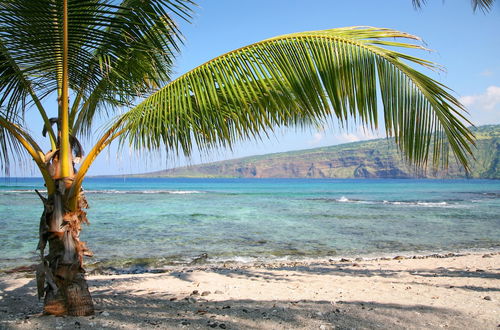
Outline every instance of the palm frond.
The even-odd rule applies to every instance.
[[[29,93],[28,92],[26,87],[27,83],[20,71],[11,60],[5,48],[0,41],[0,104],[3,108],[3,114],[7,117],[14,115],[24,116],[24,112],[26,107],[26,100]]]
[[[44,155],[40,147],[26,130],[17,124],[22,119],[11,114],[6,115],[4,111],[0,110],[0,167],[7,176],[9,174],[10,164],[11,161],[18,161],[25,164],[28,154],[33,161],[38,165],[45,179],[45,177],[48,173],[44,159]]]
[[[475,12],[478,9],[485,13],[491,11],[494,5],[495,1],[495,0],[471,0],[471,4]],[[427,3],[427,0],[412,0],[414,7],[419,9]]]
[[[21,144],[13,137],[5,127],[0,125],[0,169],[6,176],[10,176],[10,167],[11,161],[15,161],[19,160],[23,161],[26,160],[25,153],[23,152]],[[0,120],[8,121],[8,119],[12,120],[11,115],[6,116],[4,111],[0,111]]]
[[[23,119],[26,109],[28,105],[27,100],[30,95],[31,101],[35,104],[45,124],[44,129],[49,132],[53,145],[55,142],[55,135],[51,127],[46,111],[40,102],[47,94],[37,96],[33,89],[33,85],[29,78],[24,75],[23,71],[17,64],[11,56],[10,52],[6,48],[0,39],[0,107],[3,107],[3,113],[6,118],[16,118],[16,123]]]
[[[495,0],[471,0],[474,11],[478,9],[478,8],[482,10],[480,11],[487,12],[491,11],[494,5]]]
[[[135,41],[134,45],[130,45],[120,56],[113,60],[113,63],[106,62],[106,73],[92,89],[86,95],[82,95],[82,103],[75,111],[75,116],[77,111],[78,115],[75,119],[74,133],[87,133],[91,127],[96,111],[106,114],[115,108],[121,106],[132,106],[132,100],[150,93],[170,80],[170,70],[174,56],[171,50],[166,49],[151,39],[150,35],[162,35],[157,26],[151,26],[149,32]],[[99,67],[94,70],[101,70]]]
[[[122,117],[125,132],[121,142],[127,141],[135,148],[159,149],[164,148],[189,155],[194,144],[203,149],[221,146],[230,146],[235,140],[255,137],[277,126],[304,126],[318,124],[334,118],[344,124],[353,118],[362,125],[376,127],[378,122],[377,93],[380,93],[384,108],[383,116],[388,135],[393,135],[407,158],[419,166],[425,166],[431,153],[434,164],[446,164],[449,147],[459,162],[467,168],[467,155],[471,153],[472,135],[465,125],[464,108],[442,85],[412,68],[407,62],[428,68],[438,68],[435,64],[391,49],[425,49],[417,44],[404,41],[418,38],[408,34],[392,30],[366,27],[353,27],[291,34],[265,40],[220,56],[188,72],[149,97]]]
[[[102,81],[111,79],[112,89],[103,100],[112,102],[110,95],[117,93],[116,102],[122,98],[129,100],[136,95],[137,89],[143,90],[146,79],[164,81],[169,79],[171,65],[174,53],[178,51],[181,35],[172,16],[183,19],[189,19],[192,2],[188,0],[160,0],[156,1],[126,0],[120,2],[108,0],[68,0],[69,32],[69,70],[70,88],[86,97],[90,95],[99,85],[102,90]],[[43,95],[56,91],[61,82],[62,62],[62,1],[44,0],[5,0],[0,3],[0,39],[12,59],[30,81],[35,92]],[[122,62],[131,62],[133,58],[150,62],[148,66],[137,66],[143,69],[140,76],[137,69],[125,71]],[[27,95],[18,95],[24,100]]]

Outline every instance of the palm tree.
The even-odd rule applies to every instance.
[[[485,13],[491,11],[494,5],[495,1],[496,0],[471,0],[471,4],[475,12],[478,8],[479,9]],[[415,8],[421,8],[428,1],[426,0],[412,0],[412,2]]]
[[[400,52],[401,48],[423,49],[412,35],[392,30],[368,27],[354,27],[289,34],[269,39],[229,52],[206,63],[172,81],[171,67],[181,42],[181,34],[173,19],[189,20],[194,4],[189,0],[121,0],[3,0],[0,4],[0,152],[3,168],[8,169],[12,160],[25,161],[32,157],[45,182],[46,193],[37,191],[44,205],[39,227],[40,237],[38,247],[42,259],[37,271],[38,296],[44,298],[44,311],[51,314],[89,315],[93,313],[93,305],[84,276],[83,256],[89,252],[79,237],[82,223],[87,223],[82,183],[89,168],[100,152],[116,139],[135,148],[155,151],[163,149],[189,156],[195,147],[205,150],[230,146],[234,141],[259,137],[279,126],[299,126],[320,125],[332,119],[344,124],[353,119],[365,126],[376,127],[378,122],[377,94],[383,103],[383,117],[388,135],[393,136],[408,159],[418,166],[446,164],[450,152],[466,169],[474,138],[465,126],[464,109],[444,86],[414,69],[411,65],[434,69],[436,64]],[[107,116],[109,124],[76,170],[83,154],[79,138],[93,135],[96,118]],[[24,119],[26,111],[37,111],[44,126],[42,138],[50,144],[50,151],[41,150],[39,137],[29,133]],[[45,104],[52,94],[58,97],[58,109],[50,109]]]

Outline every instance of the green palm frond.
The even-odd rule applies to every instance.
[[[128,47],[121,56],[117,57],[113,63],[106,63],[106,73],[93,88],[90,92],[85,95],[82,94],[82,103],[75,105],[74,114],[75,133],[87,133],[91,127],[95,112],[105,110],[109,107],[112,109],[119,106],[131,106],[134,99],[150,92],[165,84],[170,78],[170,70],[174,54],[168,50],[163,49],[155,44],[147,34],[141,38],[136,40],[134,44],[139,47]],[[155,35],[160,34],[154,25],[151,29],[151,34]],[[150,47],[148,51],[142,49]],[[93,68],[97,71],[101,68]]]
[[[423,167],[432,153],[433,164],[446,163],[449,147],[459,162],[467,168],[467,156],[471,153],[472,135],[466,127],[463,107],[442,85],[412,68],[408,63],[429,68],[437,68],[435,64],[391,49],[425,49],[404,39],[419,39],[408,34],[392,30],[367,27],[353,27],[291,34],[265,40],[220,56],[188,72],[149,97],[122,117],[125,133],[122,139],[137,148],[159,149],[165,147],[189,155],[194,144],[203,149],[229,145],[236,140],[254,137],[277,126],[302,126],[320,123],[334,119],[344,124],[353,119],[365,126],[376,127],[378,121],[377,94],[380,93],[384,109],[383,116],[387,133],[395,137],[398,144],[409,160]]]
[[[22,163],[25,163],[28,159],[27,155],[31,154],[33,160],[39,165],[43,165],[42,154],[43,156],[42,150],[26,130],[24,130],[19,124],[23,120],[18,116],[11,113],[7,113],[4,109],[0,109],[0,169],[7,175],[9,175],[10,165],[11,161]]]
[[[0,39],[0,107],[3,107],[3,113],[6,118],[14,117],[18,121],[23,119],[27,106],[27,101],[29,95],[32,101],[36,106],[45,124],[45,128],[49,133],[52,143],[55,143],[55,134],[52,129],[46,112],[41,104],[41,100],[48,94],[36,95],[34,91],[32,82],[26,77],[21,69],[10,56],[9,52],[4,46]]]
[[[471,0],[471,4],[475,12],[478,8],[479,9],[485,13],[491,11],[494,5],[495,1],[496,0]],[[424,5],[426,4],[427,0],[412,0],[413,4],[415,8],[420,8]]]
[[[10,59],[6,50],[0,42],[0,96],[1,94],[0,104],[4,109],[3,114],[7,117],[12,114],[19,114],[23,115],[26,107],[26,101],[28,94],[26,86],[27,82],[24,78],[20,71]]]
[[[70,88],[80,95],[80,99],[84,100],[92,94],[95,89],[101,90],[101,103],[108,102],[112,105],[125,101],[129,101],[145,90],[145,81],[159,83],[169,80],[173,56],[179,49],[181,34],[171,15],[184,19],[189,19],[192,2],[188,0],[160,0],[156,1],[126,0],[120,2],[107,0],[69,0],[68,10],[69,24],[69,72]],[[62,2],[50,0],[5,0],[0,3],[0,39],[10,58],[21,70],[22,75],[31,82],[31,86],[39,96],[55,92],[61,83],[62,63]],[[136,58],[136,67],[126,70],[123,63],[130,63]],[[17,94],[21,99],[25,99],[27,94]],[[103,81],[107,81],[108,88],[103,88]],[[144,61],[148,65],[141,65]]]
[[[174,22],[170,12],[185,20],[190,20],[192,2],[187,0],[155,1],[127,0],[120,5],[119,15],[127,17],[132,16],[136,19],[129,18],[132,24],[139,26],[141,30],[133,39],[127,38],[128,44],[117,48],[117,54],[110,56],[108,51],[109,45],[103,44],[102,48],[95,51],[99,66],[94,65],[91,69],[105,72],[88,92],[82,95],[82,105],[76,104],[74,112],[78,111],[78,118],[75,112],[75,133],[89,133],[96,111],[114,110],[117,106],[130,106],[134,99],[145,95],[170,80],[172,62],[179,49],[178,43],[181,42],[181,34]],[[117,29],[111,25],[109,29],[123,35],[129,34],[130,27],[121,25],[121,29]]]
[[[7,177],[10,173],[10,164],[11,160],[17,160],[20,156],[22,160],[26,160],[22,158],[26,155],[23,151],[21,146],[17,140],[11,135],[7,129],[0,125],[0,169]],[[4,111],[0,111],[0,120],[8,121]]]

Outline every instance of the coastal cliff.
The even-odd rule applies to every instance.
[[[392,139],[380,139],[350,143],[326,147],[248,157],[237,159],[176,168],[133,176],[146,177],[177,177],[222,178],[236,177],[247,178],[418,178],[477,178],[500,179],[500,125],[488,125],[472,129],[477,139],[474,154],[475,160],[471,160],[472,170],[468,176],[451,158],[448,170],[434,171],[430,169],[418,172],[410,165],[405,162]]]

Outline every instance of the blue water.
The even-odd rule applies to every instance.
[[[199,254],[208,253],[208,262],[228,260],[254,260],[312,258],[344,256],[452,251],[472,249],[500,249],[500,181],[486,180],[359,180],[245,179],[146,179],[90,178],[85,181],[86,195],[90,205],[87,215],[92,225],[83,227],[81,239],[86,242],[96,256],[85,259],[87,264],[104,264],[123,267],[136,263],[145,263],[154,267],[176,263],[188,263]],[[0,180],[0,269],[35,263],[37,259],[38,223],[43,208],[33,189],[43,190],[41,179],[27,178],[11,178]]]

